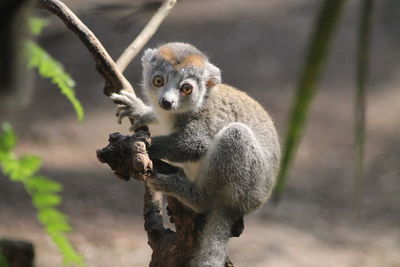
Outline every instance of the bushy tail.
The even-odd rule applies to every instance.
[[[208,215],[204,230],[203,231],[202,239],[200,242],[200,247],[197,252],[192,262],[192,267],[221,267],[225,266],[226,256],[227,243],[231,233],[231,228],[234,222],[233,218],[222,213],[218,211],[213,211]]]

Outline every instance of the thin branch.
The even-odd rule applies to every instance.
[[[122,73],[129,64],[138,53],[155,33],[163,21],[177,3],[177,0],[166,0],[163,4],[153,16],[140,33],[128,47],[124,51],[118,59],[116,63]]]
[[[79,37],[92,55],[96,62],[96,67],[98,71],[102,76],[106,82],[107,85],[104,92],[107,96],[114,92],[118,92],[124,89],[134,93],[134,91],[131,85],[122,74],[113,60],[100,42],[90,29],[61,1],[57,0],[40,0],[39,2],[40,6],[48,10],[62,20],[65,25]]]
[[[105,91],[106,95],[110,95],[113,92],[117,92],[123,89],[128,90],[134,93],[133,88],[120,71],[115,63],[100,42],[89,28],[62,2],[58,0],[39,0],[40,7],[47,9],[61,19],[68,28],[78,36],[90,52],[95,60],[97,69],[104,79],[106,83]],[[157,233],[165,231],[162,220],[161,211],[162,203],[161,205],[159,194],[151,194],[146,187],[144,211],[146,215],[146,229],[151,237],[150,233]],[[114,142],[119,138],[116,136],[110,136],[110,142]],[[126,166],[130,166],[130,164],[125,164]]]

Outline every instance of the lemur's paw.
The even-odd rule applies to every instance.
[[[121,123],[123,118],[125,117],[129,117],[130,118],[135,119],[135,113],[137,105],[137,97],[128,91],[123,90],[119,92],[121,93],[113,93],[110,97],[117,105],[116,115],[118,118],[118,123]]]
[[[131,129],[131,130],[135,129],[145,124],[145,119],[142,117],[151,110],[151,107],[145,105],[142,100],[137,97],[132,93],[125,90],[123,90],[118,93],[113,93],[110,97],[117,105],[116,115],[118,118],[118,123],[121,124],[123,118],[127,117],[135,121]]]

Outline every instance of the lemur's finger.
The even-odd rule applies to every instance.
[[[123,90],[118,93],[119,94],[113,93],[111,96],[112,99],[116,98],[118,100],[122,100],[120,101],[132,103],[136,101],[137,99],[137,97],[131,93],[125,90]]]
[[[112,100],[118,104],[124,104],[128,105],[127,104],[132,102],[127,96],[115,93],[113,93],[110,97]]]
[[[118,116],[117,120],[118,124],[121,124],[122,122],[123,117],[119,116]]]
[[[122,96],[120,94],[116,93],[112,93],[109,97],[113,100],[117,100]]]
[[[120,112],[124,111],[123,110],[122,108],[118,107],[115,112],[115,116],[119,116]]]
[[[122,111],[124,112],[120,112],[118,116],[118,122],[121,123],[123,118],[126,117],[130,117],[128,116],[132,113],[129,111]]]
[[[119,113],[124,112],[132,112],[132,110],[130,109],[131,108],[125,105],[117,105],[117,108],[115,112],[115,114],[117,117]]]
[[[120,94],[125,96],[132,100],[135,100],[137,97],[130,92],[126,90],[122,90],[121,89]]]
[[[122,115],[122,117],[126,117],[132,114],[130,110],[121,111],[123,110],[121,110],[119,114],[120,118]]]

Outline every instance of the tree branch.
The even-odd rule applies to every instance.
[[[199,245],[200,238],[206,219],[206,215],[197,213],[185,206],[176,199],[169,197],[167,210],[171,222],[175,224],[176,232],[164,227],[162,215],[162,194],[150,191],[147,185],[144,197],[144,210],[145,228],[147,232],[149,243],[153,251],[150,267],[159,267],[188,266],[192,256]],[[109,144],[104,148],[97,151],[98,159],[104,163],[108,163],[116,175],[123,180],[127,180],[131,177],[144,181],[152,175],[153,165],[156,171],[162,173],[175,172],[177,168],[161,161],[151,161],[148,156],[147,149],[151,141],[147,126],[143,127],[131,136],[123,136],[117,133],[109,135]],[[71,10],[59,0],[39,0],[41,5],[60,18],[68,28],[74,32],[82,41],[95,59],[97,69],[106,82],[105,92],[108,96],[113,92],[118,92],[123,89],[134,92],[132,87],[100,42],[95,36]],[[118,65],[124,70],[129,63],[154,33],[178,0],[166,0],[165,2],[138,36],[120,57]],[[243,229],[243,220],[239,220],[232,230],[231,236],[239,236]],[[227,258],[226,266],[233,266]]]
[[[161,210],[162,210],[162,195],[158,192],[153,192],[146,187],[144,208],[145,228],[147,232],[149,244],[153,251],[150,267],[165,267],[188,266],[200,243],[202,231],[206,221],[206,215],[197,213],[185,206],[175,198],[171,197],[167,197],[167,212],[170,217],[170,222],[175,224],[176,233],[163,226]],[[155,160],[151,161],[146,150],[150,144],[149,134],[144,127],[131,136],[126,136],[115,133],[110,135],[109,140],[109,144],[105,147],[97,151],[97,156],[100,162],[107,163],[118,177],[127,180],[131,177],[143,181],[150,179],[154,172],[168,174],[177,172],[178,168],[168,164],[160,160]],[[238,237],[242,232],[244,227],[242,218],[240,218],[231,229],[231,237]],[[234,266],[227,258],[226,266]]]
[[[134,92],[133,88],[124,76],[101,43],[90,29],[60,0],[39,0],[39,6],[46,9],[60,18],[67,27],[77,35],[87,48],[92,55],[96,62],[96,68],[106,82],[104,93],[109,96],[112,92],[118,92],[122,89]],[[151,193],[146,186],[144,206],[145,226],[149,236],[149,243],[155,243],[154,232],[165,231],[163,224],[161,212],[162,204],[160,194]],[[176,0],[173,1],[167,0],[165,4],[161,7],[158,13],[157,19],[153,19],[149,22],[150,26],[146,26],[141,32],[139,41],[135,41],[132,43],[140,44],[140,48],[143,47],[148,40],[155,32],[159,25],[175,4]],[[125,180],[130,179],[131,173],[126,173],[125,170],[115,173],[117,176]],[[131,162],[126,162],[118,161],[120,165],[128,168],[132,166]],[[130,52],[129,56],[129,60],[122,55],[127,65],[133,59],[134,55]],[[109,141],[112,142],[118,139],[118,135],[110,135]],[[140,133],[134,137],[140,139],[143,143],[147,136],[140,136]],[[132,153],[132,147],[125,147],[124,153]],[[129,159],[132,157],[126,156],[125,159]],[[170,2],[174,2],[172,6]],[[145,31],[151,31],[148,33]]]
[[[133,87],[131,85],[123,75],[111,57],[107,52],[101,43],[89,28],[61,1],[57,0],[39,0],[40,7],[41,7],[46,9],[61,19],[66,26],[78,36],[92,55],[96,62],[96,68],[106,82],[106,86],[104,92],[107,96],[114,92],[118,92],[122,90],[127,90],[134,93]]]
[[[116,63],[122,73],[137,54],[144,46],[155,33],[163,21],[167,16],[176,4],[178,0],[166,0],[163,4],[153,16],[140,33],[128,47],[124,51],[118,59]]]

